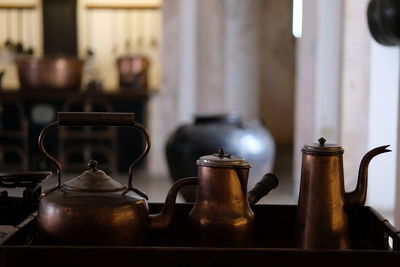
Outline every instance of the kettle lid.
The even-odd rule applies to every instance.
[[[80,175],[64,183],[62,186],[65,189],[74,191],[95,192],[112,192],[122,190],[126,187],[125,186],[108,176],[104,171],[97,169],[97,161],[91,159],[87,165],[91,168],[85,171]]]
[[[244,159],[230,154],[226,154],[222,148],[220,148],[218,152],[211,155],[208,155],[200,157],[196,162],[197,166],[215,167],[224,168],[249,168],[252,166]]]
[[[302,149],[302,152],[307,154],[324,155],[332,155],[343,154],[344,152],[343,148],[340,145],[327,143],[325,138],[322,137],[318,139],[318,143],[314,143],[305,145]]]

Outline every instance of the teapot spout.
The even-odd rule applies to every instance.
[[[387,149],[390,145],[386,145],[375,148],[371,150],[367,153],[365,155],[361,161],[359,171],[357,184],[355,190],[351,192],[345,193],[345,205],[349,208],[359,206],[363,206],[366,201],[367,192],[368,174],[368,166],[372,158],[382,153],[390,152],[391,150]]]
[[[194,185],[198,183],[198,177],[189,177],[191,178],[186,178],[179,180],[172,186],[167,195],[163,208],[160,213],[150,215],[150,230],[162,230],[168,228],[171,222],[173,215],[175,207],[176,198],[179,191],[182,186],[187,185]]]

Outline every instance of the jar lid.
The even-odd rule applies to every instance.
[[[97,161],[91,159],[87,165],[91,168],[85,171],[80,175],[66,182],[62,186],[63,188],[68,190],[90,192],[112,192],[122,190],[126,187],[125,186],[108,176],[104,171],[97,169]]]
[[[230,154],[226,154],[222,148],[220,148],[218,152],[214,154],[210,155],[203,156],[198,159],[196,163],[199,166],[227,168],[249,168],[252,166],[244,159]]]
[[[223,114],[198,114],[193,118],[195,118],[194,123],[197,124],[216,123],[226,123],[231,124],[240,123],[242,120],[238,112],[231,112],[231,113]]]
[[[302,150],[303,153],[309,154],[326,155],[343,154],[344,152],[343,148],[340,145],[327,143],[325,138],[322,137],[318,139],[318,143],[314,143],[305,145]]]

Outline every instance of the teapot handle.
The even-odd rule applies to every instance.
[[[139,157],[134,160],[129,169],[129,173],[128,190],[139,191],[132,186],[133,169],[139,161],[141,161],[149,152],[151,144],[149,135],[145,127],[135,121],[135,113],[119,113],[97,112],[58,112],[58,117],[56,121],[46,126],[41,132],[38,140],[39,150],[56,166],[58,179],[57,182],[57,188],[61,187],[61,180],[62,166],[58,161],[45,150],[43,143],[44,138],[48,131],[59,126],[123,126],[136,128],[140,130],[145,137],[146,141],[145,149]],[[148,198],[143,193],[141,194]]]

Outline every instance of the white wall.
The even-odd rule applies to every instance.
[[[351,191],[355,187],[359,165],[363,156],[368,150],[378,146],[389,144],[394,152],[380,155],[372,160],[369,169],[369,180],[367,204],[375,208],[393,223],[395,215],[396,181],[398,124],[399,56],[399,49],[381,46],[372,40],[367,23],[366,10],[369,0],[330,1],[326,0],[305,0],[303,10],[303,36],[298,41],[296,96],[296,126],[295,139],[296,143],[294,156],[296,181],[293,192],[298,192],[301,159],[299,150],[305,143],[315,141],[316,135],[327,135],[341,144],[344,149],[344,170],[346,191]],[[337,127],[330,131],[323,125]],[[341,23],[341,29],[337,28]]]
[[[340,114],[339,109],[340,99],[341,57],[337,56],[341,53],[342,19],[342,1],[323,0],[318,2],[317,9],[317,38],[315,50],[316,56],[316,110],[314,116],[316,123],[316,129],[313,142],[315,142],[320,136],[324,136],[330,142],[335,143],[339,142],[340,137],[339,132]]]
[[[369,105],[370,109],[369,124],[369,137],[368,144],[369,148],[389,144],[390,148],[393,152],[377,156],[371,163],[369,173],[369,186],[367,200],[367,204],[376,208],[393,222],[394,217],[396,188],[396,168],[398,144],[397,141],[398,106],[399,92],[399,76],[400,72],[399,65],[399,47],[386,47],[379,44],[373,40],[371,40],[370,84],[369,88],[370,92]]]

